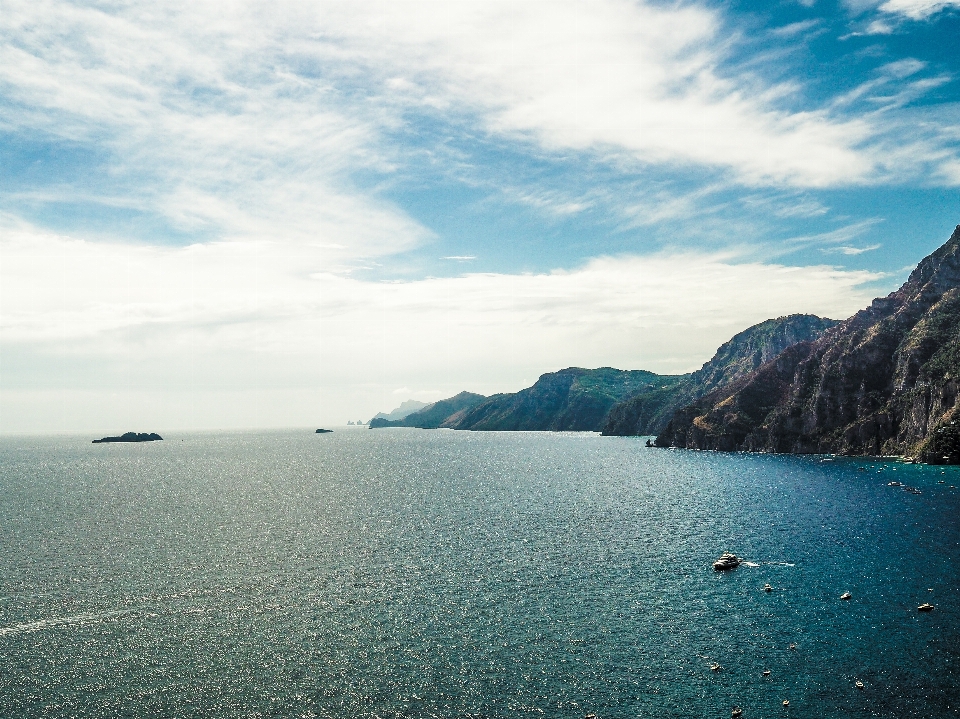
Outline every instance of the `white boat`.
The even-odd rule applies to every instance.
[[[733,569],[739,566],[744,561],[733,553],[725,552],[713,564],[713,568],[717,571],[721,571]]]

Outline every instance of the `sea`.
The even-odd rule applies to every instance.
[[[960,468],[908,464],[890,459],[734,454],[648,448],[642,438],[602,437],[592,433],[480,433],[437,430],[351,428],[318,435],[309,430],[165,434],[164,442],[92,445],[88,436],[0,438],[0,717],[326,717],[335,718],[650,717],[790,717],[954,717],[960,707]],[[727,550],[746,560],[738,569],[717,573],[711,563]]]

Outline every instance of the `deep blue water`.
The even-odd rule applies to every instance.
[[[960,706],[960,495],[959,470],[876,461],[649,450],[640,440],[581,434],[509,433],[357,429],[322,435],[302,432],[172,435],[157,444],[95,445],[76,437],[0,439],[0,717],[584,717],[730,717],[733,706],[743,707],[745,717],[955,717]],[[758,565],[716,574],[710,563],[728,549]],[[920,496],[886,485],[895,479],[921,488]],[[937,605],[929,615],[916,612],[922,601]]]

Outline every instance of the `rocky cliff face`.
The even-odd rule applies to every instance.
[[[663,430],[675,412],[717,388],[724,386],[751,373],[792,345],[818,338],[828,329],[836,325],[837,321],[812,315],[797,314],[764,321],[741,332],[719,347],[713,358],[698,371],[682,377],[675,385],[641,393],[614,406],[603,429],[603,434],[624,436],[655,434]]]
[[[458,429],[512,431],[521,430],[576,431],[600,431],[611,408],[620,401],[642,390],[654,390],[676,383],[677,377],[659,375],[644,371],[626,371],[609,368],[594,369],[568,368],[558,372],[545,374],[531,387],[514,394],[495,395],[465,413],[457,420],[444,425]]]
[[[960,226],[947,243],[922,261],[901,288],[824,333],[815,341],[796,344],[747,375],[709,393],[677,412],[657,441],[657,445],[710,449],[807,453],[830,452],[856,455],[907,454],[932,462],[960,462],[960,418],[957,411],[958,377],[960,373]]]

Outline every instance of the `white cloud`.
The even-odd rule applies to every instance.
[[[523,379],[568,365],[644,368],[662,372],[690,370],[709,357],[719,344],[750,323],[797,311],[843,318],[868,302],[878,275],[823,267],[791,267],[708,254],[601,257],[576,270],[520,275],[485,273],[398,283],[367,282],[327,273],[305,274],[300,255],[274,251],[265,243],[219,243],[180,249],[84,242],[21,228],[3,232],[0,274],[0,337],[5,366],[0,404],[0,430],[52,430],[117,425],[139,405],[162,426],[292,425],[342,421],[388,409],[395,387],[420,387],[447,396],[464,389],[485,393],[520,389]],[[63,391],[51,391],[51,375]]]
[[[888,23],[881,20],[872,20],[867,26],[864,32],[867,35],[889,35],[893,33],[895,28]]]
[[[51,0],[10,1],[0,16],[0,126],[25,137],[65,141],[89,148],[105,159],[108,168],[91,170],[93,178],[120,185],[127,194],[122,202],[159,215],[179,230],[200,231],[220,239],[266,240],[311,247],[329,261],[399,252],[422,242],[429,233],[384,202],[351,187],[350,175],[364,169],[387,173],[392,169],[379,134],[388,120],[345,107],[336,89],[324,80],[293,72],[283,52],[290,29],[254,4],[159,3],[148,6],[81,7]],[[75,190],[48,189],[48,202],[76,200]],[[93,189],[85,200],[108,205],[112,198],[95,196]],[[296,23],[295,6],[281,14],[285,22]]]
[[[430,234],[354,180],[360,171],[389,176],[409,158],[410,149],[389,136],[428,115],[472,133],[477,126],[535,152],[584,153],[617,166],[648,163],[719,170],[744,183],[822,187],[877,181],[910,173],[939,177],[951,174],[928,170],[927,162],[948,163],[953,153],[899,152],[897,168],[890,165],[889,143],[903,144],[903,133],[886,117],[845,110],[855,97],[818,109],[791,112],[781,105],[797,88],[770,84],[723,69],[732,54],[728,28],[718,11],[692,4],[664,6],[629,0],[553,1],[464,0],[441,4],[419,0],[270,4],[159,1],[151,4],[80,6],[54,0],[9,0],[0,19],[0,125],[9,131],[77,142],[106,158],[101,174],[110,187],[87,194],[99,204],[121,203],[161,215],[178,229],[220,239],[263,240],[311,245],[330,263],[400,252],[422,243]],[[519,187],[515,199],[562,217],[589,209],[591,200]],[[76,189],[49,188],[47,202],[75,199]],[[936,80],[911,85],[912,98],[937,84]]]
[[[864,247],[858,247],[846,245],[837,247],[827,248],[822,248],[821,252],[828,254],[837,254],[837,253],[849,256],[854,256],[878,249],[883,245],[879,244],[874,244]]]
[[[770,32],[776,37],[791,37],[805,32],[820,25],[821,21],[818,19],[810,19],[808,20],[795,22],[784,26],[778,27]]]
[[[873,161],[857,147],[871,136],[870,126],[858,119],[836,119],[821,111],[793,112],[778,109],[777,101],[789,88],[749,86],[721,75],[718,68],[725,56],[722,22],[713,11],[693,5],[662,7],[623,0],[527,2],[465,0],[447,4],[411,1],[366,3],[331,2],[324,5],[325,37],[342,44],[351,57],[393,77],[402,68],[412,86],[423,88],[424,95],[482,113],[489,131],[533,139],[548,149],[627,155],[643,162],[703,165],[730,169],[743,182],[821,186],[860,181],[872,175]]]
[[[944,9],[952,7],[960,7],[960,1],[956,0],[888,0],[880,6],[880,10],[888,13],[903,15],[914,20],[920,20],[928,17]]]
[[[443,147],[406,147],[395,135],[415,134],[424,117],[468,136],[480,129],[529,157],[547,154],[634,172],[639,164],[681,165],[709,178],[672,191],[655,183],[619,202],[619,215],[634,225],[665,223],[716,210],[701,207],[724,176],[754,185],[839,186],[897,177],[925,162],[939,169],[926,175],[960,184],[960,164],[938,134],[912,121],[910,135],[881,115],[940,80],[925,78],[878,99],[875,114],[847,111],[847,105],[877,98],[878,87],[922,70],[900,64],[845,104],[799,112],[783,108],[794,88],[724,71],[731,41],[719,11],[692,4],[658,5],[630,0],[536,1],[253,3],[176,2],[80,5],[52,0],[7,0],[0,15],[0,128],[20,138],[79,146],[99,159],[80,185],[55,185],[5,196],[6,201],[100,205],[159,215],[172,227],[206,239],[186,248],[124,244],[115,238],[66,237],[6,218],[0,226],[0,337],[3,359],[0,430],[105,427],[148,412],[167,426],[275,425],[354,418],[387,408],[395,387],[429,387],[432,392],[515,390],[543,371],[568,365],[640,367],[678,372],[698,365],[735,331],[770,316],[803,311],[842,317],[867,303],[875,275],[817,267],[788,267],[711,254],[602,257],[573,270],[527,275],[495,273],[397,283],[370,283],[349,277],[350,267],[420,245],[432,235],[377,191],[417,152],[440,164]],[[610,194],[510,187],[499,194],[559,218],[611,205]],[[823,206],[800,196],[774,202],[790,217],[820,214]],[[796,243],[845,244],[861,232],[856,227]],[[473,255],[445,255],[445,259],[468,263]]]
[[[903,58],[903,59],[883,65],[879,70],[880,73],[894,78],[901,79],[911,76],[922,70],[926,67],[927,63],[913,58]]]

